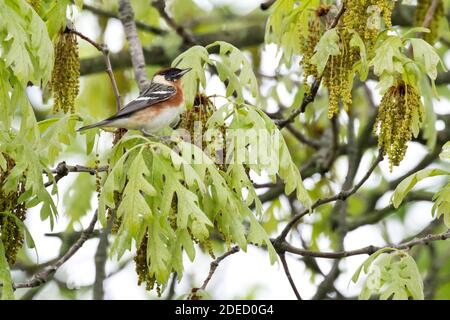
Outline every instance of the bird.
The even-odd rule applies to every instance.
[[[155,73],[148,88],[143,91],[138,97],[131,101],[115,114],[108,118],[99,122],[79,128],[79,132],[98,127],[112,127],[139,130],[146,136],[152,136],[162,128],[171,124],[178,118],[184,106],[184,97],[183,90],[180,79],[193,68],[178,69],[180,68],[164,68]]]

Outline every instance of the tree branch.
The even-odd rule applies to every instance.
[[[373,224],[377,223],[396,211],[391,204],[381,209],[376,210],[374,205],[370,201],[370,208],[366,209],[367,210],[365,214],[353,219],[348,222],[348,230],[352,231],[362,226]],[[402,203],[408,203],[420,201],[432,201],[433,193],[425,192],[410,192],[406,197]],[[375,203],[379,201],[374,201]]]
[[[54,263],[48,266],[39,272],[34,275],[31,279],[25,282],[13,284],[13,289],[26,288],[31,288],[39,286],[44,283],[51,279],[56,271],[68,260],[78,251],[89,238],[94,229],[98,216],[97,210],[96,210],[91,221],[89,225],[82,233],[80,237],[69,249],[65,254]]]
[[[240,249],[238,246],[234,246],[233,248],[222,255],[215,260],[211,262],[210,267],[210,269],[208,275],[200,288],[193,288],[189,297],[190,301],[191,300],[195,299],[195,295],[198,290],[205,290],[209,282],[214,274],[220,263],[223,260],[229,256],[240,251]]]
[[[274,246],[276,246],[278,241],[284,240],[291,229],[300,219],[321,205],[339,200],[345,200],[352,195],[357,192],[370,176],[378,165],[383,159],[381,150],[378,155],[378,156],[365,175],[354,187],[349,190],[344,190],[333,196],[326,198],[317,200],[311,207],[306,209],[292,217],[281,233],[273,242]]]
[[[241,48],[249,47],[259,45],[264,41],[264,24],[258,24],[237,30],[235,29],[222,30],[217,32],[203,33],[195,35],[195,39],[199,45],[205,46],[219,40],[231,43],[235,46]],[[161,46],[154,45],[143,49],[145,60],[152,65],[168,65],[182,52],[190,46],[181,46],[178,50],[168,51]],[[80,64],[80,74],[84,75],[101,72],[104,64],[101,57],[84,58]],[[132,63],[130,57],[131,53],[127,50],[123,50],[118,53],[111,55],[111,62],[114,70],[131,67]],[[212,53],[217,52],[218,47],[210,49]]]
[[[132,64],[136,81],[141,92],[143,92],[148,85],[147,74],[145,68],[145,59],[141,43],[138,37],[136,26],[134,19],[134,12],[130,2],[130,0],[119,0],[119,17],[124,27],[124,31],[129,45]]]
[[[290,114],[286,120],[277,121],[277,124],[280,129],[284,128],[287,124],[293,122],[298,115],[305,112],[306,108],[310,103],[314,101],[320,87],[322,78],[319,78],[314,81],[310,90],[310,93],[305,95],[302,101],[301,105]],[[346,9],[344,4],[342,4],[341,8],[330,26],[328,30],[335,28],[339,22],[339,21]]]
[[[88,174],[94,175],[98,172],[105,172],[108,170],[108,166],[102,166],[97,168],[93,167],[89,167],[80,165],[67,165],[65,161],[63,161],[58,164],[56,168],[52,170],[52,173],[55,174],[53,180],[50,180],[43,185],[46,187],[50,186],[54,183],[56,183],[61,179],[66,176],[70,173],[81,172],[90,173]],[[46,172],[42,173],[46,174]]]
[[[121,108],[121,99],[119,90],[114,75],[111,64],[110,57],[110,53],[108,48],[106,44],[99,44],[88,37],[77,31],[73,27],[68,24],[67,29],[70,32],[76,35],[89,43],[93,46],[99,51],[103,54],[106,65],[106,70],[110,79],[114,93],[116,102],[116,109],[118,112]]]
[[[111,216],[107,223],[106,227],[101,234],[98,245],[94,260],[95,260],[95,280],[93,286],[93,300],[104,300],[104,282],[106,278],[106,274],[105,267],[108,256],[107,252],[109,245],[108,237],[111,232],[115,217],[115,210],[111,210],[112,212]]]
[[[320,149],[321,145],[318,141],[311,139],[310,138],[306,136],[291,124],[287,124],[286,127],[289,132],[299,141],[317,150]]]
[[[302,300],[302,299],[294,282],[290,273],[286,259],[284,253],[280,253],[279,256],[283,266],[285,273],[297,299],[298,300]]]
[[[167,14],[166,10],[166,1],[164,0],[158,0],[151,3],[159,12],[161,17],[163,17],[167,24],[176,31],[178,35],[182,38],[185,45],[187,45],[191,46],[196,44],[197,42],[191,32],[183,27],[177,24],[175,20]]]
[[[332,252],[324,252],[312,251],[299,248],[293,246],[286,241],[283,241],[280,245],[283,251],[302,256],[319,258],[332,259],[340,259],[352,256],[366,254],[370,255],[381,249],[386,248],[391,248],[401,250],[408,250],[415,246],[420,245],[427,245],[432,242],[437,241],[441,241],[446,240],[450,238],[450,230],[440,234],[430,234],[421,238],[414,239],[410,241],[400,244],[393,246],[386,246],[380,247],[371,245],[359,249],[346,251]]]
[[[84,3],[83,6],[83,10],[86,10],[91,12],[99,16],[101,16],[109,18],[119,19],[118,15],[113,12],[101,9],[91,5]],[[136,27],[141,30],[144,31],[159,35],[163,35],[167,33],[167,31],[157,27],[155,27],[139,21],[135,21]]]
[[[429,27],[433,19],[433,17],[438,5],[441,0],[433,0],[425,16],[423,23],[422,22],[422,27],[427,28]]]
[[[176,272],[174,272],[170,281],[168,292],[167,296],[166,296],[165,300],[172,300],[175,295],[175,289],[177,282],[177,280],[178,276]]]

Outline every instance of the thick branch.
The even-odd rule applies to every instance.
[[[259,45],[264,41],[264,24],[259,24],[236,30],[232,29],[209,33],[203,33],[195,35],[195,39],[199,45],[205,46],[219,40],[228,42],[239,48],[242,48]],[[174,59],[189,46],[182,46],[177,50],[168,52],[162,46],[152,46],[144,49],[144,56],[146,61],[153,65],[169,65]],[[82,60],[80,66],[80,74],[85,75],[100,72],[104,69],[104,63],[100,57],[87,58]],[[127,50],[123,50],[118,53],[110,55],[112,66],[115,70],[131,67],[132,63],[130,57],[131,53]],[[210,49],[213,54],[218,47]]]
[[[130,0],[119,0],[119,17],[124,27],[125,34],[129,45],[132,64],[136,81],[141,92],[143,92],[148,85],[147,74],[145,68],[145,59],[141,43],[138,37],[136,25],[134,19],[134,12],[130,2]]]
[[[264,41],[264,34],[265,30],[263,20],[261,23],[256,25],[236,30],[229,30],[207,33],[195,34],[194,37],[199,45],[205,46],[217,40],[222,40],[230,43],[240,48],[261,45]],[[150,62],[153,65],[167,65],[186,48],[182,47],[176,52],[172,52],[168,53],[164,48],[157,46],[144,49],[145,60]],[[414,15],[414,6],[401,5],[394,12],[392,16],[393,25],[408,27],[412,25],[412,18]],[[80,74],[85,75],[100,72],[104,70],[104,63],[101,58],[97,57],[83,59],[81,62]],[[131,66],[130,54],[126,49],[116,54],[112,54],[110,58],[113,67],[115,71],[122,68],[127,68]],[[84,5],[85,9],[97,14],[113,18],[119,18],[113,13],[103,11],[92,7],[88,5]],[[439,72],[436,82],[437,85],[450,83],[450,72]],[[142,30],[146,30],[141,23],[136,22],[136,26]],[[446,15],[446,19],[450,21],[450,10]]]

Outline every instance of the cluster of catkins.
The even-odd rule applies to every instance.
[[[60,32],[55,44],[55,60],[51,80],[51,86],[54,98],[54,105],[53,110],[55,113],[62,110],[65,113],[75,113],[75,100],[79,92],[80,62],[78,50],[77,36],[70,32]]]
[[[148,232],[146,232],[137,250],[136,255],[134,258],[135,264],[135,269],[138,276],[138,285],[145,283],[146,285],[146,289],[150,291],[155,287],[156,281],[154,275],[151,275],[149,271],[149,266],[151,262],[147,253]],[[156,289],[159,297],[161,294],[161,287],[157,284]]]
[[[207,129],[207,123],[209,119],[214,112],[215,108],[212,102],[208,97],[198,94],[195,99],[193,106],[185,111],[181,116],[179,127],[189,133],[193,144],[195,139],[200,139],[199,135],[203,135]],[[149,235],[147,231],[138,247],[136,255],[134,259],[135,263],[135,269],[138,276],[138,285],[145,283],[147,290],[152,290],[156,285],[156,290],[159,295],[161,294],[161,288],[154,276],[149,273],[149,267],[151,262],[147,253],[147,244]],[[175,193],[173,200],[172,198],[171,210],[169,217],[170,225],[173,230],[177,230],[177,222],[178,200]],[[188,231],[193,241],[197,243],[214,258],[214,255],[210,239],[199,241],[199,239],[195,239],[190,230]],[[202,139],[202,144],[197,146],[205,150],[207,142]]]
[[[0,168],[0,237],[5,249],[5,255],[9,264],[12,265],[15,263],[17,254],[23,243],[23,233],[20,226],[18,225],[18,221],[24,221],[26,216],[26,208],[24,203],[19,201],[20,196],[24,191],[24,187],[23,183],[19,183],[16,190],[11,192],[6,192],[3,187],[10,172],[14,168],[15,164],[14,160],[4,153],[3,156],[6,160],[6,168]]]
[[[339,37],[340,55],[330,56],[322,76],[318,74],[316,66],[310,63],[316,46],[324,32],[329,28],[329,23],[335,18],[327,16],[337,13],[329,9],[325,11],[323,4],[309,20],[309,28],[307,36],[301,38],[301,47],[303,56],[302,63],[305,80],[311,75],[316,79],[322,78],[322,82],[329,92],[328,118],[331,118],[339,112],[339,102],[347,110],[352,106],[352,85],[354,74],[353,66],[360,58],[359,48],[350,46],[353,32],[357,32],[365,44],[367,56],[369,60],[373,57],[375,44],[378,35],[382,29],[382,24],[387,28],[391,27],[391,15],[395,1],[385,0],[348,0],[344,2],[346,9],[336,27]],[[379,134],[378,142],[379,146],[388,157],[391,169],[399,164],[404,157],[407,149],[407,142],[411,140],[413,133],[413,120],[421,124],[423,109],[420,95],[417,88],[411,84],[399,80],[385,92],[379,107],[377,119],[374,128],[374,132]],[[443,13],[443,4],[440,0],[430,25],[431,33],[424,35],[426,40],[431,43],[435,42],[438,34],[439,20]],[[425,15],[431,4],[431,0],[419,0],[416,12],[416,25],[422,25]]]
[[[394,166],[398,166],[405,155],[407,148],[407,142],[411,140],[412,136],[412,130],[413,118],[417,117],[420,123],[422,121],[423,111],[420,95],[415,87],[399,80],[394,86],[390,87],[384,95],[380,104],[374,130],[375,134],[379,129],[379,136],[378,143],[384,154],[388,156],[391,171]]]
[[[349,110],[352,104],[352,82],[354,75],[353,65],[360,59],[359,48],[351,46],[350,43],[353,35],[353,31],[357,32],[364,42],[368,53],[370,55],[383,22],[387,28],[391,27],[391,16],[394,2],[389,0],[349,0],[344,3],[346,9],[336,27],[339,35],[339,40],[340,54],[335,56],[330,56],[326,67],[322,76],[323,84],[328,88],[329,94],[329,100],[328,117],[331,118],[339,112],[339,103],[341,100],[345,110]],[[303,51],[302,65],[304,72],[305,78],[311,75],[317,79],[320,75],[318,75],[315,66],[311,64],[310,60],[314,53],[314,49],[323,34],[329,26],[327,25],[334,19],[327,16],[336,13],[321,6],[317,11],[316,14],[311,16],[309,23],[309,29],[306,37],[301,36],[300,43],[300,47]]]

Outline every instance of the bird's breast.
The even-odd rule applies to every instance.
[[[183,104],[173,105],[167,105],[161,106],[155,105],[149,108],[147,108],[136,113],[134,118],[140,128],[138,129],[143,129],[148,132],[155,132],[166,126],[170,125],[176,118],[180,114]]]

